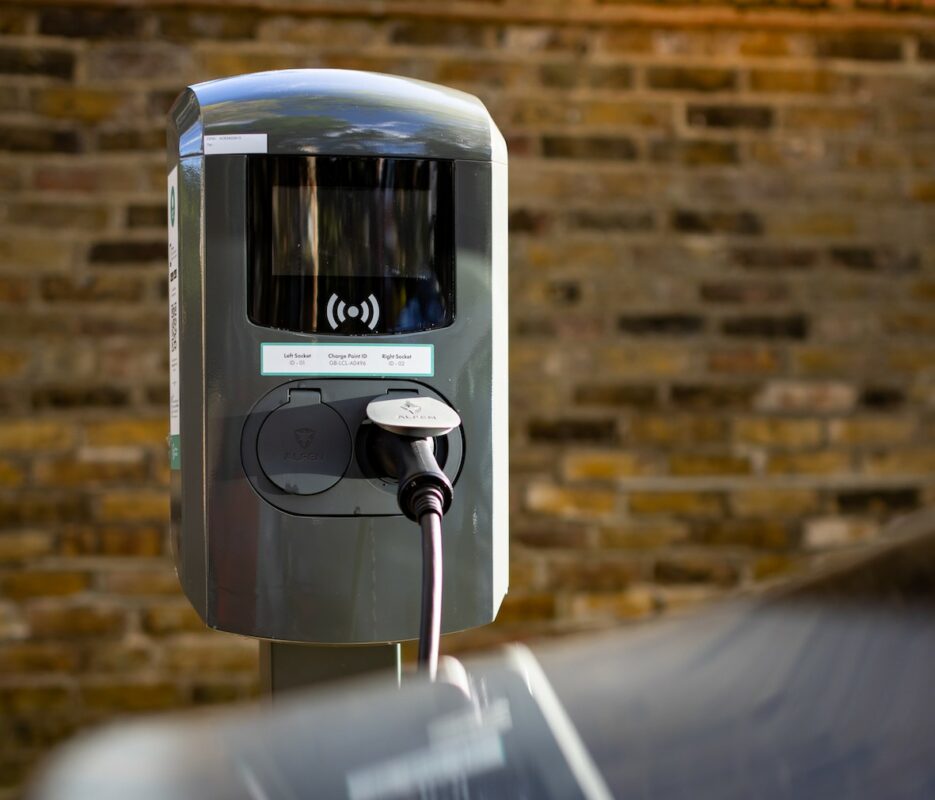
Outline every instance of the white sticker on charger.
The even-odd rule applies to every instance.
[[[399,376],[410,377],[434,377],[434,344],[411,345],[325,344],[261,343],[261,374],[279,376],[336,376],[369,377]]]
[[[237,134],[205,135],[204,140],[204,155],[227,154],[244,154],[267,153],[268,143],[268,136],[265,132],[261,134]]]
[[[176,165],[169,174],[167,184],[168,250],[168,294],[169,316],[169,392],[170,399],[169,460],[171,469],[180,469],[180,403],[179,298],[179,212],[178,189],[178,169]]]

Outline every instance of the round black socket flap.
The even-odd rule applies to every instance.
[[[315,390],[292,390],[289,394],[289,401],[269,414],[260,429],[257,442],[257,456],[263,470],[272,483],[289,494],[310,495],[325,491],[335,485],[343,476],[348,466],[352,452],[351,437],[342,417],[330,406],[322,402],[320,392]]]

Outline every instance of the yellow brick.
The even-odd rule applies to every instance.
[[[550,473],[555,464],[555,456],[551,448],[536,448],[530,447],[525,449],[513,448],[510,453],[510,470],[512,474],[523,474]]]
[[[693,539],[707,545],[730,545],[763,549],[781,549],[789,546],[789,535],[784,522],[772,519],[725,519],[721,518],[701,525],[693,534]]]
[[[629,556],[621,557],[605,553],[591,558],[580,557],[553,560],[549,566],[549,586],[556,591],[606,592],[623,590],[644,576],[645,568],[640,559]]]
[[[0,461],[0,486],[5,487],[15,487],[21,485],[25,477],[23,469],[17,464],[8,460],[4,459]]]
[[[676,551],[670,554],[661,554],[654,565],[654,577],[659,584],[716,584],[722,586],[735,585],[739,578],[739,571],[733,560],[715,552],[703,553],[680,553]]]
[[[576,452],[568,455],[564,460],[564,476],[570,480],[613,480],[641,475],[652,474],[653,470],[645,457],[623,452]]]
[[[887,445],[907,442],[912,438],[914,429],[913,421],[909,419],[893,417],[868,417],[866,418],[855,418],[833,421],[830,426],[830,438],[833,443],[844,444],[878,444]]]
[[[74,699],[69,689],[62,686],[48,685],[20,685],[0,688],[0,707],[17,715],[43,716],[52,712],[60,712],[74,709]]]
[[[104,528],[100,533],[99,545],[101,553],[106,555],[141,556],[145,557],[158,555],[164,551],[164,533],[160,528],[153,526],[116,526]]]
[[[550,240],[549,242],[531,242],[528,247],[526,257],[530,266],[537,268],[558,266],[565,268],[570,263],[583,266],[612,268],[620,262],[619,250],[610,243],[590,240],[586,241],[575,240],[559,241]]]
[[[87,573],[68,571],[34,571],[15,573],[7,576],[2,583],[2,593],[9,597],[20,600],[31,597],[50,596],[63,596],[77,593],[86,589],[90,583]]]
[[[510,121],[513,125],[534,127],[560,125],[564,123],[573,122],[576,116],[580,111],[571,104],[533,98],[521,98],[509,106]]]
[[[890,351],[886,356],[885,366],[896,372],[914,374],[922,372],[927,372],[935,368],[935,348],[917,348],[907,347]]]
[[[208,74],[220,77],[255,72],[275,70],[293,69],[314,65],[310,58],[304,58],[299,55],[268,53],[239,53],[226,49],[218,51],[213,51],[202,54],[200,74]]]
[[[929,203],[935,203],[935,181],[931,180],[921,180],[912,184],[909,191],[910,198],[918,202]]]
[[[770,57],[787,56],[792,53],[792,46],[788,37],[779,33],[763,31],[756,31],[743,34],[738,44],[739,51],[742,55]]]
[[[87,654],[84,670],[89,673],[99,672],[106,673],[131,673],[150,668],[153,662],[153,649],[150,643],[144,643],[139,637],[133,637],[128,640],[120,641],[96,642]]]
[[[535,620],[551,619],[555,617],[556,610],[555,595],[549,592],[518,592],[510,591],[504,600],[497,617],[498,621],[507,622],[515,622]]]
[[[6,350],[0,351],[0,378],[11,378],[20,376],[29,362],[29,355],[21,349],[17,350]]]
[[[769,232],[776,237],[791,237],[795,236],[812,237],[822,237],[835,236],[846,237],[853,236],[857,229],[857,223],[852,215],[838,212],[821,212],[801,213],[791,212],[777,217],[769,224]]]
[[[529,162],[529,167],[510,179],[510,193],[516,200],[535,201],[540,204],[544,199],[563,202],[570,196],[574,196],[590,205],[599,205],[607,203],[618,203],[622,200],[639,200],[645,198],[648,192],[655,191],[662,193],[669,185],[669,178],[656,174],[650,176],[628,172],[608,172],[584,174],[579,170],[572,172],[555,171],[555,168],[543,163]],[[553,261],[548,247],[538,246],[536,252],[546,258],[549,264],[565,265],[578,262],[573,260],[569,262]],[[601,253],[613,260],[613,254],[602,249]],[[564,251],[566,255],[572,255],[573,248]]]
[[[101,589],[109,593],[127,595],[153,595],[178,594],[180,590],[178,579],[171,565],[167,563],[162,570],[140,570],[109,572],[101,576]]]
[[[515,87],[529,82],[532,68],[524,64],[506,64],[502,62],[458,61],[456,62],[442,62],[438,67],[437,80],[441,83],[458,88],[469,87],[475,84],[502,87]],[[493,114],[493,109],[488,106]]]
[[[723,594],[723,589],[713,585],[689,585],[680,585],[660,586],[657,590],[657,596],[662,607],[668,612],[681,611],[698,607],[701,603],[706,603]]]
[[[863,463],[865,472],[880,475],[897,475],[901,474],[918,475],[928,475],[935,474],[935,446],[927,449],[895,450],[886,450],[872,453],[866,456]]]
[[[835,75],[830,72],[817,70],[772,70],[755,69],[750,72],[750,87],[753,91],[768,92],[813,93],[825,93],[831,91],[839,82]]]
[[[635,586],[621,592],[576,595],[571,599],[570,613],[573,618],[593,620],[604,619],[608,621],[641,618],[651,615],[656,609],[656,599],[652,587]]]
[[[755,405],[757,410],[768,413],[775,412],[793,411],[819,413],[850,411],[855,406],[857,399],[857,389],[853,386],[842,382],[824,381],[819,382],[782,380],[768,383],[756,396]]]
[[[757,581],[764,581],[787,576],[803,566],[803,562],[787,555],[779,554],[769,554],[755,560],[751,570],[753,579]]]
[[[257,39],[276,42],[290,42],[334,48],[339,47],[355,50],[364,42],[374,41],[380,37],[380,25],[368,20],[352,20],[344,19],[333,21],[321,18],[313,18],[306,20],[283,16],[266,18],[260,24],[257,30]]]
[[[612,28],[604,32],[601,49],[611,53],[651,53],[654,47],[652,30],[645,28]]]
[[[180,688],[172,683],[152,683],[148,682],[118,683],[110,681],[105,684],[85,686],[82,690],[82,700],[88,707],[113,711],[126,711],[135,712],[167,709],[182,704],[183,696]]]
[[[579,524],[562,525],[553,520],[546,521],[538,520],[536,524],[525,525],[512,531],[512,541],[518,545],[536,548],[584,549],[593,546],[593,537],[587,528]]]
[[[813,512],[818,509],[820,501],[818,493],[811,489],[763,489],[744,490],[731,493],[729,500],[732,509],[738,516],[752,516],[776,514],[790,516]]]
[[[66,673],[78,669],[79,663],[78,653],[73,649],[60,644],[42,643],[26,641],[13,644],[5,644],[0,653],[0,674],[53,672]]]
[[[510,372],[511,376],[516,375],[522,375],[539,376],[541,380],[544,350],[543,346],[538,343],[518,341],[514,347],[511,343],[509,356]]]
[[[39,638],[92,638],[97,639],[121,633],[124,629],[126,620],[125,610],[112,606],[93,605],[89,604],[65,606],[58,604],[52,605],[29,606],[28,619],[33,635]]]
[[[536,484],[529,487],[527,494],[527,508],[532,511],[566,517],[598,517],[614,512],[618,496],[611,491],[584,489],[570,489],[543,484]]]
[[[140,491],[111,492],[102,496],[100,502],[100,519],[110,522],[168,521],[169,515],[169,498],[166,492],[140,490]]]
[[[41,238],[5,234],[0,240],[0,265],[7,270],[14,266],[23,267],[34,267],[41,271],[59,271],[71,266],[73,245],[69,242],[49,237]]]
[[[99,122],[114,115],[115,111],[126,106],[127,99],[124,95],[106,90],[82,89],[71,87],[53,87],[39,91],[36,101],[36,110],[47,117],[94,122]]]
[[[795,129],[810,129],[815,128],[824,130],[847,131],[873,123],[872,110],[855,106],[845,107],[826,105],[808,107],[790,108],[786,110],[784,123],[787,127]]]
[[[168,419],[163,416],[151,419],[120,420],[94,423],[87,426],[86,433],[88,444],[96,446],[157,445],[164,445],[168,434]]]
[[[834,474],[847,473],[851,471],[850,453],[838,451],[816,451],[810,452],[781,454],[772,456],[769,460],[767,469],[770,474]]]
[[[541,562],[530,557],[529,551],[519,551],[510,553],[510,571],[509,584],[511,588],[530,588],[539,584],[541,576]]]
[[[666,127],[672,124],[672,108],[663,104],[637,103],[616,103],[600,101],[595,101],[582,104],[576,111],[580,114],[577,121],[584,125],[602,125],[634,127]]]
[[[673,475],[688,476],[719,475],[733,475],[748,474],[750,470],[750,463],[746,458],[728,455],[714,455],[683,453],[670,456],[670,470]]]
[[[688,529],[686,525],[677,521],[668,520],[627,522],[602,528],[599,533],[599,543],[602,548],[613,549],[650,550],[663,548],[686,539],[688,535]]]
[[[30,560],[40,556],[46,555],[52,550],[53,542],[51,535],[47,533],[38,531],[22,531],[20,532],[6,532],[0,533],[0,563],[4,563]]]
[[[30,452],[40,450],[58,450],[70,448],[74,440],[74,432],[67,424],[51,421],[18,420],[20,421],[0,423],[0,450]]]
[[[601,348],[596,351],[595,368],[605,375],[624,378],[667,377],[682,375],[689,367],[691,355],[685,347],[660,345],[644,345],[639,347],[627,346],[618,346],[607,348]]]
[[[716,442],[724,439],[726,435],[726,427],[723,421],[715,417],[698,416],[653,415],[641,414],[634,418],[629,433],[634,442],[659,445]]]
[[[83,486],[96,484],[122,482],[139,482],[147,477],[148,466],[142,459],[136,462],[118,461],[86,461],[67,458],[41,462],[36,465],[35,474],[36,481],[43,484],[57,486]]]
[[[910,292],[913,299],[927,302],[931,302],[935,301],[935,281],[931,280],[922,280],[913,284]]]
[[[257,652],[255,644],[247,638],[184,634],[167,646],[165,653],[167,665],[171,671],[196,674],[208,672],[253,672],[257,667]]]
[[[891,313],[884,315],[883,321],[886,332],[897,334],[907,334],[915,336],[930,336],[935,335],[935,319],[930,312],[926,313]]]
[[[894,141],[883,142],[879,141],[864,141],[854,147],[852,158],[848,159],[847,164],[860,168],[879,169],[901,169],[905,160],[905,154],[900,144]]]
[[[794,355],[796,368],[806,375],[818,376],[833,375],[851,375],[859,369],[865,355],[859,348],[802,347]]]
[[[822,438],[822,424],[819,420],[803,419],[759,418],[739,419],[735,425],[735,434],[738,440],[750,444],[794,448],[818,445]]]
[[[145,631],[152,634],[160,635],[185,632],[199,632],[207,630],[204,622],[199,618],[197,613],[188,603],[181,601],[176,603],[153,606],[146,609],[143,614],[142,624]]]
[[[702,515],[716,515],[722,513],[722,504],[720,496],[714,493],[694,492],[634,492],[629,494],[629,509],[636,514],[679,514]]]
[[[708,368],[714,373],[747,375],[754,374],[770,374],[775,372],[779,369],[780,361],[777,353],[773,350],[761,348],[734,348],[727,350],[720,350],[709,354],[707,361]]]

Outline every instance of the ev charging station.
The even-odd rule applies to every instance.
[[[170,113],[168,156],[172,539],[179,579],[190,602],[210,628],[260,638],[264,678],[271,689],[398,663],[399,642],[426,637],[426,625],[448,633],[492,622],[508,583],[507,346],[507,155],[503,138],[482,103],[471,95],[429,83],[385,75],[339,70],[295,70],[246,75],[194,85],[180,95]]]

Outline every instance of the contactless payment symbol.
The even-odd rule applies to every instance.
[[[332,294],[328,302],[326,311],[329,324],[335,331],[347,318],[358,319],[367,325],[370,330],[374,330],[379,320],[380,311],[378,303],[374,295],[370,294],[366,300],[358,305],[348,304],[339,298],[337,294]]]

